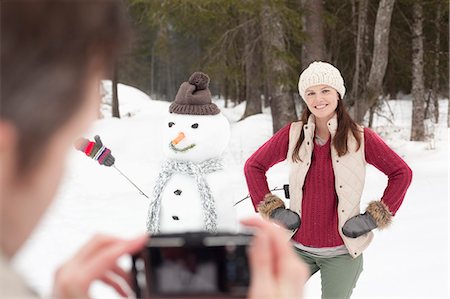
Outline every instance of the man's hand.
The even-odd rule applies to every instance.
[[[298,299],[302,298],[304,284],[310,275],[308,267],[301,261],[294,251],[290,243],[286,241],[288,239],[286,231],[270,222],[264,220],[253,218],[254,219],[242,220],[242,224],[256,228],[257,232],[255,236],[249,251],[249,255],[251,275],[251,280],[248,298],[252,299],[277,298],[294,298]]]
[[[56,273],[53,293],[53,297],[62,299],[71,298],[89,298],[89,288],[94,281],[99,280],[107,284],[116,290],[121,296],[126,297],[130,295],[123,286],[124,283],[131,287],[130,275],[117,265],[117,261],[123,254],[132,254],[140,250],[146,243],[148,239],[148,235],[144,235],[131,240],[125,240],[114,237],[100,235],[96,235],[83,247],[76,253],[74,257],[61,266]]]

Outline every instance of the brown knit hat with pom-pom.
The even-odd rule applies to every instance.
[[[212,103],[210,90],[208,88],[210,79],[207,75],[201,72],[196,72],[192,74],[187,82],[182,83],[175,98],[175,101],[169,106],[169,113],[198,115],[215,115],[220,113],[220,109],[213,103]]]

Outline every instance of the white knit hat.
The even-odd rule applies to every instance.
[[[323,84],[328,85],[332,87],[337,90],[341,97],[341,100],[344,96],[346,91],[343,78],[340,72],[337,68],[330,64],[325,62],[320,62],[315,61],[310,64],[301,74],[299,80],[298,87],[300,96],[305,100],[305,93],[306,89],[312,86]]]

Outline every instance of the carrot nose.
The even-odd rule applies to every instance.
[[[175,145],[182,141],[185,137],[185,134],[182,132],[180,132],[176,138],[171,141],[172,144]]]

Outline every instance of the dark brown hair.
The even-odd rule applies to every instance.
[[[0,115],[1,119],[10,122],[18,131],[18,167],[20,172],[28,169],[40,155],[52,136],[77,110],[83,102],[87,82],[94,67],[100,72],[109,73],[127,39],[129,32],[128,22],[120,1],[103,1],[43,0],[39,1],[19,0],[1,1],[1,67],[0,76],[1,80]]]
[[[356,140],[358,145],[357,149],[359,149],[361,145],[361,131],[357,124],[350,116],[347,111],[343,102],[339,96],[338,104],[336,110],[338,126],[336,133],[333,139],[333,145],[337,152],[339,157],[345,155],[348,151],[347,142],[348,136],[348,132],[351,131]],[[297,142],[292,155],[293,162],[299,162],[301,160],[299,156],[299,151],[302,144],[305,138],[303,129],[302,128],[299,140]],[[307,105],[304,110],[301,118],[302,124],[307,124],[309,116],[312,114]]]

